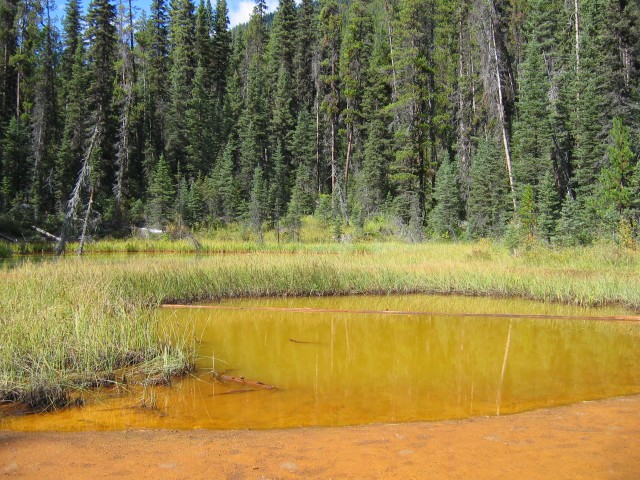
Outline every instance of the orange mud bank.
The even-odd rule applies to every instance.
[[[458,421],[261,431],[186,431],[142,430],[117,432],[43,433],[0,432],[0,478],[121,478],[294,479],[306,478],[401,479],[640,479],[640,395],[637,395],[498,417],[482,417]]]

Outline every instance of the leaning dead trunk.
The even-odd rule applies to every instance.
[[[99,135],[99,126],[96,124],[86,153],[83,159],[82,166],[70,198],[67,205],[67,210],[65,216],[59,241],[56,247],[56,255],[60,256],[65,253],[67,239],[71,223],[75,217],[77,209],[80,203],[82,190],[86,183],[90,182],[91,172],[91,168],[90,161],[95,144]],[[93,196],[90,197],[92,201]]]
[[[93,201],[94,195],[94,188],[91,186],[89,202],[87,207],[83,224],[82,233],[80,239],[79,245],[77,250],[77,254],[81,256],[83,253],[86,236],[87,226],[89,221],[92,208]]]
[[[497,51],[497,47],[495,37],[495,30],[492,19],[491,21],[490,19],[493,53],[495,64],[495,69],[499,106],[498,104],[499,118],[501,127],[502,137],[505,154],[505,159],[509,181],[514,210],[517,211],[517,202],[513,175],[512,170],[512,166],[509,143],[506,128],[505,110],[502,89],[500,70],[500,65]]]
[[[345,162],[344,181],[344,194],[345,200],[348,195],[348,190],[349,172],[351,160],[351,156],[353,141],[353,125],[348,125],[347,147],[346,158]]]

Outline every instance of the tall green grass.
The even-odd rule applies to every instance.
[[[13,253],[13,249],[11,248],[9,244],[0,240],[0,258],[7,258],[11,257]]]
[[[119,370],[135,364],[146,365],[148,374],[169,376],[190,368],[194,361],[194,338],[189,331],[177,335],[159,331],[153,312],[161,303],[213,300],[225,297],[245,297],[279,295],[335,295],[377,293],[455,293],[468,295],[513,296],[583,305],[619,304],[640,311],[640,255],[633,251],[596,247],[557,250],[537,249],[515,257],[500,246],[484,242],[471,244],[426,244],[308,245],[296,244],[288,248],[271,244],[249,249],[247,244],[210,243],[208,252],[243,252],[239,253],[186,255],[128,255],[69,257],[0,270],[0,399],[25,402],[41,408],[63,403],[73,389],[114,381]],[[164,243],[149,243],[150,251],[164,251]]]

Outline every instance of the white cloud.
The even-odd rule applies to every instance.
[[[276,10],[278,6],[279,1],[277,0],[266,0],[267,7],[267,11],[272,12]]]
[[[254,2],[250,1],[241,1],[229,8],[229,16],[230,26],[233,27],[241,23],[244,23],[248,21],[253,10]]]
[[[248,22],[255,5],[255,1],[248,0],[242,0],[234,4],[231,4],[229,8],[229,15],[230,27],[233,27],[239,24]],[[269,12],[276,11],[278,4],[278,0],[266,0],[267,10]]]

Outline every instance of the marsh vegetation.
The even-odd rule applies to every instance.
[[[163,303],[185,303],[235,297],[318,296],[357,294],[434,293],[525,298],[587,306],[617,305],[640,310],[640,254],[631,250],[595,246],[556,250],[534,248],[516,255],[501,246],[487,242],[454,244],[432,243],[415,245],[391,243],[347,245],[323,244],[251,245],[202,241],[204,251],[191,254],[93,255],[82,258],[70,257],[0,269],[0,397],[4,401],[18,401],[42,409],[66,403],[72,391],[110,382],[122,381],[122,370],[137,364],[149,378],[168,377],[191,369],[195,362],[195,337],[188,331],[173,336],[161,331],[152,311]],[[135,244],[139,250],[189,252],[187,245],[157,243]],[[105,244],[113,251],[131,251],[129,242]]]

